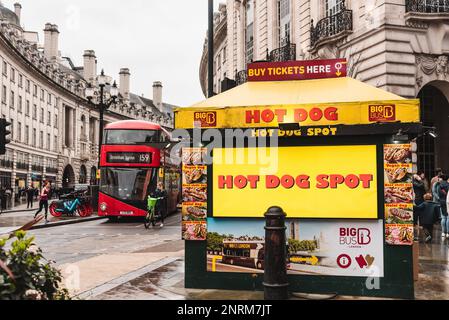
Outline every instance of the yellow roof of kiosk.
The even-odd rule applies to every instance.
[[[230,128],[277,127],[282,123],[299,123],[303,126],[342,125],[354,125],[384,122],[394,122],[415,123],[420,121],[419,100],[409,100],[351,78],[340,78],[297,81],[259,82],[248,82],[204,101],[185,108],[179,108],[175,110],[175,118],[176,128],[182,128],[191,129],[201,123],[202,128]]]

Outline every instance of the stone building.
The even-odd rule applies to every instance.
[[[85,184],[94,183],[98,160],[99,112],[85,97],[85,90],[89,83],[95,85],[97,80],[97,58],[93,50],[85,50],[83,57],[83,66],[75,66],[70,59],[61,56],[58,43],[60,34],[56,25],[46,23],[44,30],[44,43],[40,44],[38,32],[27,31],[22,28],[21,19],[21,5],[16,3],[13,11],[0,4],[0,108],[1,116],[11,122],[11,142],[7,147],[7,154],[0,158],[0,187],[13,189],[16,200],[23,188],[32,183],[38,188],[45,180],[52,181],[56,187],[70,188],[77,184]],[[120,93],[117,104],[112,106],[105,115],[106,123],[127,119],[139,119],[158,123],[169,129],[173,127],[172,106],[162,102],[162,83],[155,82],[152,89],[154,96],[153,100],[130,93],[130,69],[122,68],[119,74],[119,89]],[[112,77],[108,77],[109,86],[113,83]]]
[[[247,63],[254,61],[277,61],[311,59],[347,58],[349,73],[351,77],[407,98],[420,98],[422,103],[422,120],[425,126],[437,128],[438,139],[426,134],[419,139],[419,166],[430,176],[436,167],[441,167],[449,173],[449,130],[445,129],[449,118],[449,69],[448,65],[449,49],[449,1],[437,0],[242,0],[227,0],[215,15],[215,33],[214,92],[218,93],[246,81],[245,72]],[[207,38],[200,66],[200,80],[203,92],[207,93]]]

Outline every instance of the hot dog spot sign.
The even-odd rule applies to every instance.
[[[376,146],[322,146],[318,147],[283,147],[274,149],[258,148],[256,152],[250,148],[234,149],[215,149],[213,159],[213,217],[242,217],[261,218],[269,206],[276,205],[281,206],[290,218],[339,218],[374,219],[378,218],[377,167]]]

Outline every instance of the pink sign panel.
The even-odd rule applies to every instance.
[[[261,81],[280,81],[303,80],[334,78],[347,77],[347,63],[346,59],[334,59],[332,60],[321,60],[299,61],[275,62],[276,63],[266,62],[261,62],[249,64],[248,69],[248,81],[254,82]]]

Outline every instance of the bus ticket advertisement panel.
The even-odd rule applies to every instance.
[[[296,275],[339,276],[362,277],[384,277],[384,257],[383,224],[382,220],[347,221],[343,220],[326,221],[322,220],[295,220],[286,220],[288,245],[287,266],[289,274]],[[208,218],[207,254],[207,272],[262,273],[264,268],[265,221],[257,219],[241,220],[238,225],[231,219],[220,219]]]
[[[214,149],[213,160],[213,217],[227,217],[262,218],[267,209],[274,205],[282,207],[289,218],[365,219],[378,219],[377,148],[374,144],[361,146],[331,146],[301,147]]]

